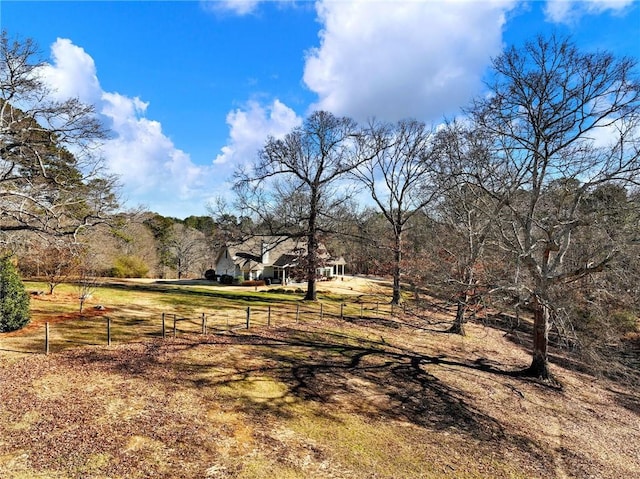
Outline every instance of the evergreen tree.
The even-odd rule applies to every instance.
[[[29,321],[29,297],[19,276],[15,267],[8,257],[0,258],[0,332],[6,332],[16,330],[25,326]]]

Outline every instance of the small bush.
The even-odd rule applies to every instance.
[[[0,332],[5,332],[17,330],[25,326],[30,321],[29,310],[29,296],[13,264],[8,257],[0,259]]]
[[[114,265],[109,272],[110,276],[118,278],[139,278],[146,277],[149,271],[149,268],[141,258],[134,256],[121,256],[115,260]]]
[[[265,281],[263,280],[248,280],[242,282],[242,286],[263,286],[265,285]]]
[[[280,288],[274,288],[276,289],[272,289],[268,292],[272,293],[279,294],[296,294],[296,291],[292,289]]]
[[[227,285],[231,285],[232,284],[234,279],[233,276],[224,274],[225,275],[221,275],[220,279],[220,283]]]
[[[212,281],[216,281],[218,279],[218,275],[216,274],[215,270],[211,269],[208,269],[204,274],[205,279]]]

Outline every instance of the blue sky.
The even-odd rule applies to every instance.
[[[324,109],[362,121],[372,117],[389,121],[413,117],[433,124],[454,115],[474,97],[483,93],[482,79],[491,60],[505,47],[551,31],[570,35],[585,51],[606,50],[640,59],[640,4],[635,0],[547,1],[482,0],[432,1],[422,0],[214,1],[0,1],[0,24],[10,35],[36,39],[49,66],[42,72],[61,98],[75,96],[96,106],[113,135],[101,149],[108,169],[120,176],[127,207],[143,206],[152,211],[181,218],[207,213],[206,205],[220,194],[229,197],[229,180],[235,167],[250,162],[268,135],[283,136],[315,109]]]

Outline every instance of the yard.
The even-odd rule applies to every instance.
[[[272,287],[268,292],[234,288],[217,288],[195,284],[118,283],[97,290],[81,316],[72,287],[64,286],[51,297],[43,294],[32,299],[33,321],[25,330],[0,336],[0,478],[420,478],[478,478],[635,477],[640,475],[640,406],[636,389],[553,364],[558,383],[543,383],[515,377],[510,372],[529,364],[526,337],[521,345],[489,323],[470,323],[467,338],[443,333],[452,319],[436,308],[417,314],[389,310],[385,283],[350,280],[320,285],[320,303],[299,303],[300,294]],[[51,354],[43,354],[44,323],[50,323]],[[173,316],[193,319],[180,324],[175,339],[171,329]],[[112,319],[112,345],[106,345],[106,318]],[[244,322],[249,307],[253,318],[249,330]],[[164,339],[161,328],[162,312],[168,325]],[[199,318],[204,313],[208,321],[205,335]]]

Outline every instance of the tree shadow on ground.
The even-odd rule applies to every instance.
[[[102,289],[109,289],[130,291],[157,292],[167,293],[189,297],[197,297],[211,299],[224,299],[232,301],[259,302],[257,303],[272,302],[268,295],[261,292],[256,293],[249,288],[245,291],[238,291],[232,290],[228,291],[217,289],[200,289],[186,288],[182,282],[130,283],[109,282],[101,285]],[[288,298],[283,298],[279,297],[277,302],[295,302],[301,299],[296,297]]]
[[[329,331],[279,328],[252,333],[227,333],[211,337],[195,336],[188,340],[156,341],[143,344],[145,352],[123,358],[100,349],[84,352],[83,361],[96,362],[127,375],[141,375],[165,382],[168,366],[175,374],[174,385],[201,391],[226,391],[235,408],[261,422],[265,417],[290,418],[297,415],[291,404],[315,404],[314,409],[331,420],[341,421],[341,413],[357,414],[374,421],[382,419],[406,422],[425,429],[462,434],[492,448],[512,444],[542,464],[549,460],[542,447],[530,439],[509,431],[497,420],[474,406],[474,399],[469,394],[441,380],[437,376],[442,367],[489,378],[498,387],[503,387],[500,378],[508,378],[514,374],[482,361],[470,363],[460,359],[417,353],[382,341],[375,341]],[[265,378],[283,387],[278,393],[256,399],[249,395],[243,395],[244,388]],[[224,357],[226,346],[247,347],[243,356]]]
[[[640,417],[640,397],[630,394],[626,392],[618,391],[611,388],[607,389],[614,395],[616,402],[625,408],[639,415]]]

